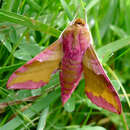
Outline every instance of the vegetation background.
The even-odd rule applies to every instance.
[[[128,130],[130,126],[130,54],[130,0],[0,0],[0,130],[52,130]],[[84,80],[81,80],[76,90],[64,107],[62,106],[60,96],[59,74],[58,73],[53,76],[49,84],[39,89],[33,90],[9,90],[6,88],[6,84],[9,77],[15,70],[33,57],[56,40],[60,34],[69,24],[75,16],[83,18],[87,17],[88,24],[91,31],[96,51],[105,69],[118,93],[122,103],[123,111],[121,115],[114,114],[102,109],[91,103],[89,99],[85,96],[84,89]]]

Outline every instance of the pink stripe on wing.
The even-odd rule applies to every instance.
[[[7,85],[8,89],[32,89],[41,88],[39,87],[46,85],[47,83],[42,82],[44,81],[35,82],[30,80],[28,81],[27,81],[23,83],[18,83],[14,84],[9,87]]]

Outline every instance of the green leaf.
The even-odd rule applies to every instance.
[[[99,49],[98,50],[97,52],[99,57],[102,59],[107,55],[111,54],[122,48],[127,46],[130,45],[130,35],[129,37],[119,40],[115,41],[104,46]]]
[[[0,34],[0,39],[5,47],[6,47],[9,52],[11,52],[12,48],[12,47],[9,41],[6,39],[4,34]]]
[[[86,7],[86,10],[87,14],[89,10],[90,11],[94,6],[95,8],[96,3],[97,5],[99,1],[100,3],[100,0],[93,0],[89,2]]]
[[[111,25],[110,28],[113,32],[117,34],[117,36],[119,36],[121,38],[126,38],[128,36],[126,32],[122,29],[114,25]]]
[[[66,0],[60,0],[61,3],[70,21],[74,20],[73,19],[70,9],[69,8],[69,7],[65,1]]]
[[[12,47],[9,41],[3,41],[3,45],[6,47],[9,52],[13,51],[12,50]]]
[[[18,42],[17,41],[17,36],[15,28],[12,26],[11,25],[9,32],[9,38],[12,43]]]
[[[1,9],[0,10],[0,22],[8,22],[6,21],[11,22],[18,24],[23,25],[32,29],[41,31],[49,34],[56,37],[60,37],[59,36],[61,32],[58,30],[54,28],[40,22],[35,20],[33,20],[25,16],[15,14],[15,13],[5,11]]]
[[[84,126],[80,128],[80,126],[68,126],[70,127],[66,129],[71,130],[107,130],[103,127],[99,126]]]
[[[39,12],[41,9],[41,7],[37,4],[38,3],[33,0],[27,0],[27,2],[30,6],[32,8]]]
[[[125,4],[124,9],[125,10],[124,15],[125,13],[124,17],[125,15],[125,21],[126,25],[127,33],[130,34],[130,0],[125,0],[124,3]]]
[[[41,115],[38,125],[37,130],[44,130],[47,118],[48,113],[49,111],[49,107],[48,107],[44,110],[43,111],[41,114]]]
[[[17,63],[19,64],[15,64],[10,66],[0,67],[0,72],[11,71],[13,68],[13,70],[18,68],[19,67],[25,63]]]
[[[28,61],[32,59],[32,58],[29,54],[29,53],[24,51],[23,49],[18,49],[20,50],[15,51],[14,56],[15,57],[22,60]]]
[[[31,90],[31,92],[33,96],[40,95],[41,93],[41,88],[37,88],[39,89],[35,89]]]
[[[50,104],[57,99],[60,95],[60,91],[59,89],[49,94],[45,97],[43,97],[38,100],[29,108],[25,111],[23,113],[26,117],[31,118],[41,111],[42,110],[44,109]],[[8,130],[9,127],[9,130],[13,130],[20,126],[24,123],[24,119],[23,121],[19,116],[16,116],[15,118],[11,120],[3,126],[1,128],[0,126],[0,130]]]
[[[13,12],[17,13],[19,9],[19,7],[21,3],[22,0],[14,0],[12,6],[12,12]]]
[[[113,53],[110,54],[109,52],[103,57],[102,62],[102,64],[108,63],[106,62],[112,57]]]
[[[75,101],[73,97],[69,98],[68,100],[64,105],[65,110],[69,112],[73,112],[75,108]]]
[[[17,99],[21,100],[30,96],[32,96],[31,91],[29,90],[19,90],[17,93]]]
[[[83,130],[107,130],[105,128],[98,126],[84,126],[80,129]]]
[[[4,0],[3,3],[2,8],[5,10],[10,11],[12,6],[12,1],[14,0]]]
[[[117,6],[117,0],[111,0],[111,2],[109,2],[108,8],[107,12],[103,18],[100,23],[100,34],[101,38],[103,38],[105,34],[108,29],[109,25],[111,24],[114,17],[114,14],[116,10]]]
[[[120,90],[120,86],[118,82],[115,80],[111,80],[111,81],[113,85],[117,92],[118,91]]]
[[[31,56],[33,57],[37,55],[37,54],[41,52],[43,47],[38,46],[38,44],[33,43],[29,43],[23,42],[25,43],[20,44],[19,48],[25,51],[25,53],[27,53]]]
[[[22,43],[19,47],[20,49],[16,51],[15,50],[14,56],[19,59],[28,61],[29,60],[33,58],[35,56],[37,56],[35,55],[41,52],[41,47],[38,46],[38,44],[30,43]]]

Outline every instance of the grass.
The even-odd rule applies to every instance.
[[[40,0],[1,0],[0,3],[0,76],[0,130],[31,130],[35,129],[40,130],[44,129],[47,130],[91,130],[89,129],[98,130],[107,130],[111,129],[118,130],[128,130],[130,127],[130,78],[129,74],[130,72],[130,21],[130,1],[128,0],[123,1],[119,0],[54,0],[48,0],[44,1]],[[29,60],[45,48],[51,44],[59,37],[61,33],[75,17],[79,17],[87,19],[88,24],[92,34],[94,46],[99,57],[104,67],[119,95],[122,104],[123,112],[121,115],[114,114],[100,108],[91,103],[84,93],[84,80],[81,80],[76,90],[64,107],[61,104],[60,94],[59,77],[58,73],[53,76],[48,85],[36,90],[7,90],[6,85],[7,81],[12,72]]]

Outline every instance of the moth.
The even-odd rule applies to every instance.
[[[51,75],[60,70],[60,76],[61,94],[61,98],[63,105],[65,104],[70,97],[72,93],[76,88],[77,87],[79,82],[83,75],[85,79],[85,92],[88,97],[92,102],[98,106],[115,113],[120,114],[122,110],[120,100],[113,86],[108,77],[105,73],[103,68],[100,62],[99,61],[97,56],[92,45],[92,40],[91,35],[87,26],[87,25],[83,19],[78,18],[73,22],[65,29],[61,35],[58,40],[57,40],[47,48],[24,65],[16,70],[11,76],[8,81],[7,86],[8,89],[36,89],[41,87],[45,85],[50,81]]]

